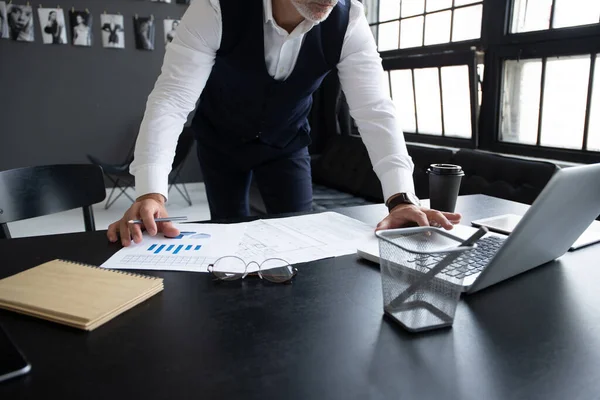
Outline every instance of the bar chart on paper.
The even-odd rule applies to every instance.
[[[101,266],[106,268],[181,271],[206,272],[208,265],[222,255],[233,254],[236,250],[243,234],[243,229],[234,226],[190,224],[183,224],[186,230],[181,230],[179,235],[175,237],[151,237],[145,233],[143,242],[122,249]]]

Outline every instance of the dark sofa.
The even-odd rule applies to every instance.
[[[433,163],[449,163],[461,165],[465,173],[460,190],[460,194],[485,194],[531,205],[536,197],[559,167],[554,163],[498,155],[481,151],[466,149],[456,150],[412,144],[406,145],[415,165],[413,176],[417,197],[424,199],[429,197],[427,168]],[[313,209],[320,210],[384,202],[379,180],[373,170],[366,148],[359,137],[338,135],[330,140],[321,155],[314,156],[312,164],[313,184]],[[251,209],[261,215],[266,212],[258,191],[253,184],[250,197]]]

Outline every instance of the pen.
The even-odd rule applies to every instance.
[[[187,220],[187,216],[179,216],[181,217],[176,217],[156,218],[153,220],[156,222],[170,222],[183,221]],[[131,224],[141,224],[144,222],[141,220],[129,220],[128,223]]]

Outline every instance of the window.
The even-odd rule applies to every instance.
[[[481,35],[481,22],[483,6],[483,0],[373,0],[364,2],[368,19],[371,26],[380,52],[456,42],[479,39]]]
[[[364,0],[367,15],[389,79],[390,94],[398,110],[407,141],[477,148],[497,152],[581,162],[600,162],[600,79],[598,61],[600,53],[600,0]]]
[[[600,23],[600,1],[595,0],[517,0],[514,3],[511,32],[515,33],[562,28]]]

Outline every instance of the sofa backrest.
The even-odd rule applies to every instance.
[[[499,155],[466,149],[460,149],[453,157],[453,163],[461,166],[465,173],[461,185],[460,194],[484,194],[531,205],[553,175],[558,169],[557,165],[549,162],[537,161]]]

